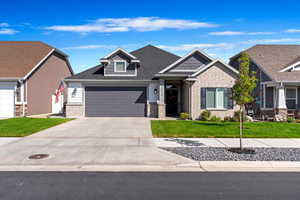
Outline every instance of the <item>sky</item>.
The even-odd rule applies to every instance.
[[[300,2],[295,0],[254,0],[250,1],[224,0],[199,0],[195,1],[189,0],[145,0],[132,1],[70,0],[12,0],[1,2],[0,11],[0,41],[42,41],[59,49],[68,54],[73,69],[77,73],[98,64],[100,59],[119,47],[129,51],[151,44],[176,54],[182,56],[196,48],[201,49],[215,58],[219,58],[227,62],[229,58],[239,52],[256,44],[300,44]]]

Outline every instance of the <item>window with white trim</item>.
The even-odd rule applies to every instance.
[[[288,109],[296,109],[297,105],[297,88],[287,88],[285,89],[286,97],[286,105]]]
[[[114,71],[117,72],[126,72],[126,61],[114,61]]]
[[[225,105],[225,88],[207,88],[206,91],[206,105],[207,109],[222,109],[226,108]]]

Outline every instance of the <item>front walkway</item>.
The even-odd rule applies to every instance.
[[[160,147],[239,147],[239,139],[237,138],[155,138],[153,139],[156,145]],[[300,139],[264,139],[249,138],[241,140],[243,141],[243,143],[244,147],[248,147],[267,148],[300,148]]]
[[[153,141],[150,126],[150,119],[146,118],[81,118],[46,130],[38,133],[7,144],[0,147],[0,166],[58,166],[75,166],[80,167],[90,165],[168,165],[166,166],[192,162],[191,160],[182,157],[162,150],[156,147]],[[37,160],[28,159],[29,156],[34,154],[49,154],[48,158]]]

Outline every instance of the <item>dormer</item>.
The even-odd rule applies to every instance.
[[[131,54],[120,48],[119,48],[114,51],[106,56],[100,59],[101,64],[105,65],[104,66],[104,76],[136,76],[137,74],[137,70],[140,61],[134,56]]]

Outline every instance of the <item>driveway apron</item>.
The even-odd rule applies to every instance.
[[[40,132],[0,147],[0,165],[176,165],[191,162],[191,160],[161,150],[156,147],[152,139],[150,124],[150,119],[146,118],[81,118]],[[48,154],[49,157],[37,160],[27,158],[34,154]]]

